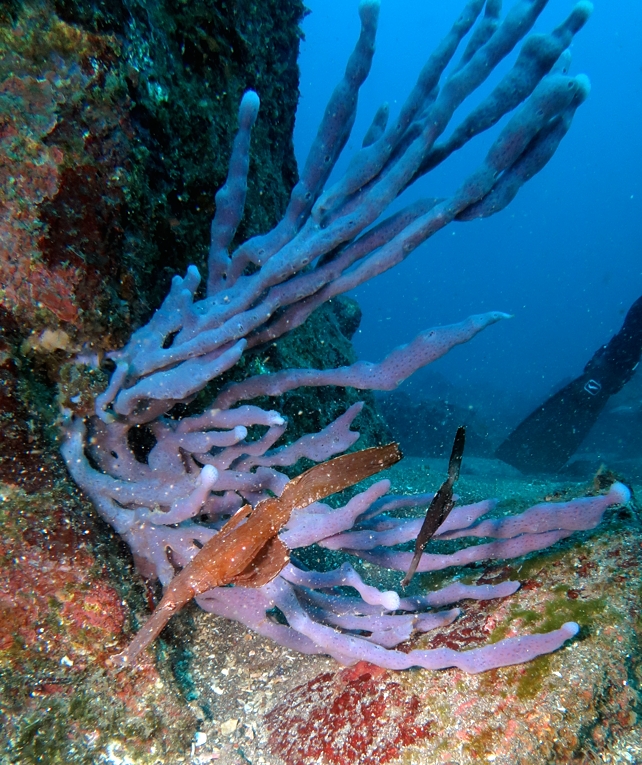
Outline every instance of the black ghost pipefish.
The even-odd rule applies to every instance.
[[[424,520],[416,540],[414,555],[407,573],[401,583],[404,587],[408,585],[415,573],[425,546],[445,520],[454,506],[453,495],[453,487],[458,478],[465,444],[465,427],[460,425],[455,436],[448,467],[448,476],[432,499]]]

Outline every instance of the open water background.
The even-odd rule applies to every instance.
[[[470,314],[499,309],[515,315],[513,319],[491,327],[467,345],[455,349],[409,385],[409,390],[437,396],[448,390],[513,424],[561,383],[579,374],[594,351],[617,331],[628,308],[642,292],[642,4],[637,0],[596,0],[593,16],[573,41],[571,73],[586,72],[593,86],[588,101],[577,111],[572,127],[548,166],[521,190],[516,199],[503,212],[483,221],[451,224],[415,251],[403,264],[361,287],[354,293],[363,309],[363,322],[354,342],[361,358],[375,361],[428,327],[459,321]],[[337,174],[346,166],[350,153],[356,150],[380,102],[389,101],[392,119],[413,85],[423,63],[464,6],[459,0],[383,0],[373,69],[362,90],[357,121]],[[311,12],[302,24],[306,36],[301,55],[301,96],[295,135],[296,154],[301,165],[335,83],[339,80],[359,30],[357,0],[306,0]],[[451,193],[482,157],[505,120],[494,131],[479,137],[408,191],[403,202],[422,196],[441,196]],[[551,30],[568,14],[573,4],[565,0],[550,0],[534,31]],[[474,103],[491,88],[516,57],[515,51],[469,102]]]

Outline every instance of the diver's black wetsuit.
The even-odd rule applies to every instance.
[[[525,472],[549,472],[559,470],[577,449],[589,431],[611,395],[615,394],[631,379],[642,355],[642,296],[630,308],[620,331],[605,345],[600,348],[586,365],[583,374],[560,390],[529,415],[508,437],[496,451],[498,457]]]

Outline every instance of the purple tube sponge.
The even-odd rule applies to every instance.
[[[292,369],[247,378],[223,388],[205,412],[176,419],[168,414],[177,402],[186,403],[251,350],[279,338],[304,321],[317,306],[396,265],[428,238],[454,220],[465,221],[497,213],[550,160],[589,89],[585,76],[569,77],[569,45],[590,14],[591,4],[581,0],[566,20],[549,34],[528,35],[546,0],[518,0],[502,20],[498,0],[471,0],[427,61],[411,93],[389,125],[387,105],[381,107],[344,176],[328,189],[326,183],[349,137],[355,119],[359,90],[371,68],[378,18],[379,0],[360,0],[361,33],[341,81],[337,84],[281,222],[273,230],[230,249],[244,210],[253,126],[260,106],[258,94],[248,91],[242,99],[227,181],[217,194],[204,297],[198,292],[201,276],[194,265],[175,278],[163,303],[122,349],[109,354],[116,366],[106,390],[96,398],[94,417],[67,421],[62,451],[71,475],[93,500],[98,512],[129,545],[139,571],[168,585],[177,566],[184,566],[241,506],[281,492],[288,479],[281,469],[304,457],[319,463],[351,447],[359,436],[349,428],[361,407],[356,404],[326,428],[283,447],[275,446],[288,427],[281,413],[242,403],[263,395],[277,396],[298,386],[342,385],[362,389],[391,390],[418,369],[507,315],[496,311],[425,331],[375,364],[362,361],[336,370]],[[558,648],[578,630],[571,622],[552,633],[515,638],[461,654],[445,649],[402,653],[394,648],[414,632],[430,630],[455,620],[460,609],[434,610],[470,598],[486,599],[514,594],[518,582],[472,588],[454,584],[437,593],[410,598],[366,584],[348,563],[334,572],[306,572],[293,561],[273,582],[255,590],[236,586],[213,589],[196,599],[203,608],[235,619],[289,647],[308,653],[327,653],[348,664],[365,658],[387,668],[457,666],[471,672],[523,661]],[[494,505],[490,502],[454,509],[438,536],[444,539],[473,536],[496,539],[445,556],[423,553],[419,571],[519,555],[542,548],[576,531],[595,527],[607,506],[627,502],[627,488],[615,484],[607,496],[557,505],[538,506],[512,519],[477,520]],[[383,479],[336,509],[319,502],[294,512],[280,539],[292,549],[317,543],[394,568],[405,568],[407,553],[387,549],[415,537],[417,523],[388,516],[395,508],[429,502],[430,497],[386,497],[389,483]],[[472,170],[450,197],[420,200],[384,218],[387,209],[405,188],[504,117],[508,118],[478,168]],[[453,119],[498,64],[521,43],[521,51],[498,84],[454,126]],[[144,458],[132,448],[131,430],[141,425],[151,434],[152,447]],[[265,615],[278,606],[288,624],[275,624]],[[260,439],[247,437],[253,425],[264,428]],[[468,37],[458,62],[454,56]]]
[[[423,553],[417,571],[424,572],[489,560],[516,558],[537,550],[544,549],[577,531],[593,529],[599,524],[607,507],[626,504],[630,499],[630,489],[616,481],[606,495],[577,499],[562,503],[541,503],[517,515],[470,524],[468,518],[477,517],[477,508],[471,512],[464,506],[453,511],[442,528],[433,537],[434,541],[471,537],[494,538],[502,540],[466,547],[452,554],[442,555]],[[413,553],[392,551],[383,548],[416,539],[422,521],[388,520],[385,531],[376,530],[382,521],[381,516],[370,519],[358,532],[349,531],[319,540],[319,544],[330,549],[347,551],[386,568],[407,572]]]

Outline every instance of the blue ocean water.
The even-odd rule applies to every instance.
[[[424,328],[458,321],[473,313],[502,309],[515,317],[493,326],[469,343],[456,349],[430,368],[432,384],[454,385],[479,405],[506,410],[507,420],[515,422],[563,381],[578,375],[595,350],[618,330],[629,307],[642,293],[642,6],[637,0],[596,1],[593,15],[573,43],[571,73],[587,73],[593,86],[588,101],[578,109],[571,129],[550,163],[520,191],[516,199],[503,211],[487,220],[452,224],[421,246],[401,265],[359,288],[354,294],[363,309],[362,325],[354,340],[360,357],[376,362],[395,346],[409,341]],[[390,102],[392,119],[410,90],[423,63],[464,5],[454,0],[383,0],[373,69],[361,92],[357,121],[344,156],[334,173],[339,176],[359,144],[375,111],[384,100]],[[340,77],[359,30],[357,0],[307,0],[311,12],[302,24],[305,36],[301,54],[301,98],[296,122],[295,146],[299,163],[303,162],[330,93]],[[505,120],[494,130],[477,138],[408,191],[402,201],[451,193],[476,165]],[[574,5],[567,0],[550,0],[534,30],[547,32],[563,20]],[[514,52],[469,102],[475,102],[492,87],[516,57]],[[451,126],[466,112],[462,107]]]

